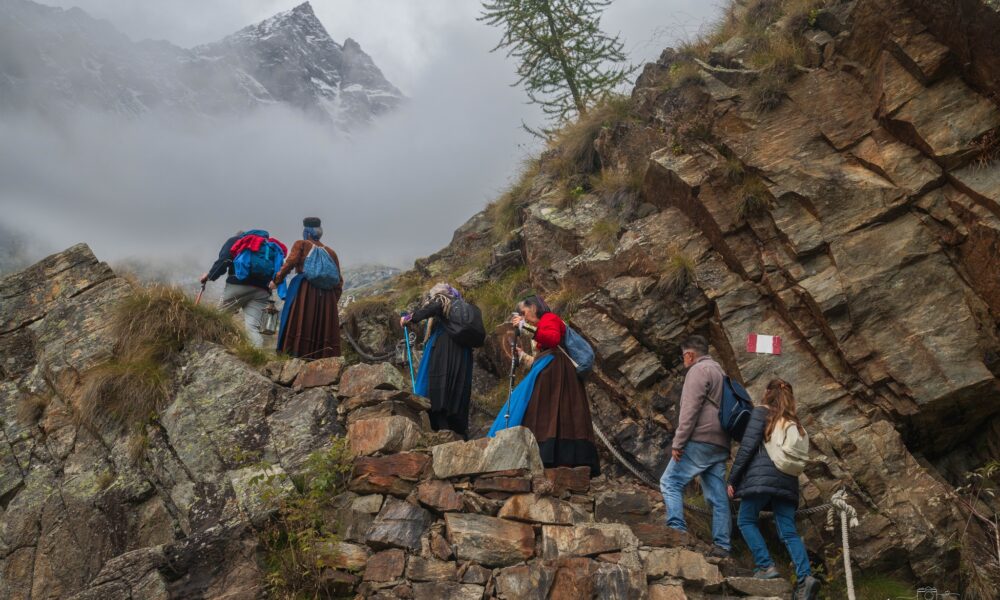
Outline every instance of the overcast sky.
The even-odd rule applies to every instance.
[[[206,265],[226,235],[252,221],[291,242],[298,237],[301,217],[311,213],[323,218],[328,240],[340,253],[345,263],[382,262],[404,267],[447,244],[454,230],[498,193],[516,173],[517,165],[536,149],[519,123],[540,123],[538,110],[526,104],[523,91],[512,87],[515,65],[499,53],[489,53],[500,33],[476,21],[480,3],[473,0],[313,0],[314,11],[337,42],[353,37],[391,80],[413,100],[406,107],[350,142],[350,148],[290,113],[274,110],[263,119],[221,122],[210,131],[178,131],[153,119],[123,124],[97,115],[61,124],[0,120],[0,218],[8,226],[40,237],[36,245],[51,251],[86,240],[103,259],[152,258],[168,253]],[[300,3],[295,0],[47,0],[47,4],[80,8],[111,23],[134,39],[164,39],[186,47],[209,42]],[[716,3],[699,0],[617,0],[605,11],[604,30],[622,33],[634,64],[655,59],[663,48],[703,27],[718,11]]]

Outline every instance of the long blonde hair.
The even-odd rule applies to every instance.
[[[764,442],[769,441],[774,430],[780,422],[795,424],[800,435],[805,435],[805,431],[801,424],[797,414],[796,403],[791,385],[782,379],[776,378],[769,381],[761,404],[769,408],[769,413],[764,433]]]

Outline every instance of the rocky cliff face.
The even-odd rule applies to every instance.
[[[528,430],[516,427],[492,440],[455,441],[453,433],[429,431],[428,401],[404,391],[409,384],[397,368],[387,364],[345,366],[342,359],[276,361],[253,369],[221,347],[203,342],[188,344],[178,357],[170,400],[142,425],[140,435],[81,419],[82,377],[110,356],[109,315],[134,290],[81,245],[0,281],[0,349],[0,599],[142,600],[202,598],[250,599],[285,596],[275,587],[273,556],[262,541],[280,500],[296,494],[292,482],[308,470],[314,451],[331,448],[335,437],[346,436],[352,454],[345,488],[322,498],[323,521],[338,537],[304,549],[323,566],[309,588],[321,597],[435,598],[647,598],[788,597],[789,583],[751,581],[743,564],[704,558],[705,542],[666,529],[657,493],[622,480],[590,479],[586,470],[543,469],[535,440]]]
[[[834,489],[845,485],[861,512],[861,525],[853,534],[854,557],[862,568],[902,574],[906,578],[955,586],[976,561],[955,543],[968,517],[954,495],[965,473],[1000,456],[996,441],[1000,423],[997,245],[1000,226],[999,120],[996,52],[981,51],[995,46],[1000,14],[977,1],[862,0],[828,3],[794,15],[788,3],[737,2],[729,16],[738,27],[705,47],[665,52],[657,64],[647,65],[628,103],[627,116],[601,114],[584,155],[571,146],[580,131],[571,129],[510,194],[460,228],[448,248],[416,264],[415,278],[452,278],[482,302],[489,301],[497,279],[521,263],[528,271],[515,286],[547,293],[596,348],[600,367],[589,388],[598,424],[647,473],[658,476],[666,463],[681,381],[679,343],[690,333],[706,334],[729,373],[746,383],[755,398],[775,375],[791,382],[811,432],[816,459],[801,481],[805,505],[823,503]],[[758,63],[760,36],[772,41],[786,35],[795,43],[793,60]],[[753,354],[745,348],[750,332],[782,336],[781,356]],[[821,548],[830,539],[817,526],[809,530],[810,547]],[[502,374],[502,362],[485,359],[482,366]]]
[[[383,306],[406,302],[431,280],[454,279],[496,319],[508,312],[513,295],[531,286],[548,296],[596,348],[599,363],[588,387],[597,425],[636,466],[657,477],[666,462],[682,379],[678,344],[690,333],[705,333],[726,369],[757,396],[772,375],[791,381],[812,437],[814,460],[801,479],[804,506],[822,505],[836,488],[846,487],[861,521],[851,534],[852,555],[859,569],[955,590],[988,563],[966,542],[968,516],[956,490],[966,472],[1000,457],[1000,421],[997,246],[1000,230],[996,53],[997,13],[978,1],[856,0],[791,15],[759,3],[735,6],[739,22],[765,14],[767,37],[795,28],[802,47],[774,85],[775,68],[756,63],[753,31],[716,40],[702,50],[669,51],[645,70],[628,102],[562,139],[508,196],[458,229],[451,244],[397,279]],[[250,368],[218,346],[194,344],[182,353],[169,405],[145,427],[145,452],[137,463],[122,432],[79,425],[80,376],[112,355],[107,314],[130,287],[82,246],[0,281],[0,598],[259,597],[264,589],[256,526],[270,514],[252,487],[264,460],[277,473],[297,474],[309,453],[345,431],[357,454],[327,584],[374,597],[538,597],[697,598],[723,594],[780,596],[788,590],[745,588],[740,562],[709,563],[698,539],[677,539],[664,530],[656,493],[633,482],[609,457],[606,478],[579,481],[573,473],[540,471],[529,438],[459,444],[426,431],[425,404],[403,391],[407,382],[387,366],[344,368],[338,361]],[[800,520],[815,559],[835,568],[837,543],[818,514]],[[391,310],[374,311],[365,303],[366,338],[393,340]],[[782,335],[781,356],[747,352],[748,333]],[[479,382],[504,372],[495,338],[479,356]]]

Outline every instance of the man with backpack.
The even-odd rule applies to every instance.
[[[262,230],[238,231],[224,243],[215,262],[207,273],[202,274],[199,280],[203,287],[209,280],[214,281],[227,273],[226,283],[220,302],[220,309],[231,314],[242,309],[246,332],[251,342],[257,347],[262,347],[263,341],[260,331],[261,320],[271,294],[269,284],[284,260],[285,246],[279,241],[269,237],[268,232]]]
[[[726,463],[729,458],[731,438],[720,420],[720,408],[723,404],[725,377],[722,367],[710,356],[707,340],[701,336],[695,335],[687,339],[681,346],[684,366],[688,369],[682,389],[678,422],[672,444],[672,456],[660,480],[660,485],[667,511],[667,526],[687,532],[683,509],[683,493],[686,486],[694,477],[699,476],[706,503],[712,508],[712,532],[714,545],[710,555],[721,558],[728,557],[731,547],[731,518],[726,486]]]

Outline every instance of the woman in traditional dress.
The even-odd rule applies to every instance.
[[[572,466],[589,466],[593,477],[599,474],[600,470],[588,400],[584,384],[577,374],[574,364],[561,345],[567,326],[538,296],[530,296],[519,303],[513,321],[514,327],[521,327],[532,335],[535,345],[541,352],[532,356],[516,350],[531,370],[516,388],[495,421],[488,435],[492,437],[500,430],[520,425],[529,428],[537,439],[544,467]]]
[[[322,289],[310,283],[303,273],[306,259],[312,251],[327,252],[340,272],[339,259],[334,251],[320,242],[323,233],[320,218],[304,218],[303,239],[294,243],[288,256],[271,284],[273,290],[294,269],[297,273],[288,286],[278,332],[277,350],[293,356],[308,359],[341,356],[338,304],[343,290],[343,279],[331,289]]]
[[[401,326],[429,320],[423,355],[414,386],[415,394],[431,399],[430,422],[434,430],[452,430],[466,439],[468,432],[468,422],[473,370],[472,349],[461,345],[450,336],[445,326],[452,302],[461,298],[460,293],[447,283],[437,283],[429,292],[423,305],[411,315],[404,315],[401,319]]]

